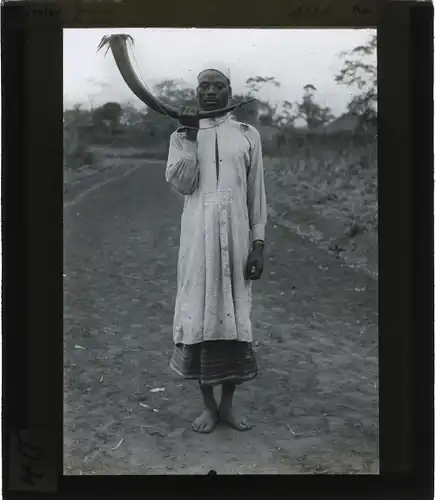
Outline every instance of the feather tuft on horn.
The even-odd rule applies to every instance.
[[[104,55],[106,55],[109,50],[111,47],[111,37],[114,36],[121,37],[124,41],[125,42],[129,42],[132,47],[134,44],[134,40],[132,36],[128,34],[121,34],[117,35],[107,35],[103,36],[97,49],[97,54],[104,46],[108,46]]]

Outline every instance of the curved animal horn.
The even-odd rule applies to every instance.
[[[152,109],[157,112],[175,119],[180,119],[183,113],[178,109],[161,101],[152,95],[145,87],[138,78],[132,66],[129,56],[127,46],[127,40],[133,45],[133,39],[130,35],[124,34],[115,34],[103,37],[98,47],[97,52],[107,45],[106,54],[110,47],[118,68],[124,80],[132,92],[143,102]],[[199,111],[199,119],[210,118],[214,118],[228,113],[239,107],[255,100],[251,99],[221,109],[208,111]]]

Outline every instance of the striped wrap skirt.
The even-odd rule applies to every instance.
[[[170,368],[177,374],[185,379],[189,379],[198,380],[201,385],[217,385],[226,382],[230,382],[238,384],[254,379],[257,375],[258,370],[254,350],[253,352],[252,343],[233,340],[212,340],[191,345],[181,344],[175,345],[171,361],[170,362]]]

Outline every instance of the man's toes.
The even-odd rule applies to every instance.
[[[193,426],[193,430],[198,433],[207,433],[211,432],[212,428],[213,427],[208,424],[203,422],[201,422],[196,425],[197,426]]]
[[[192,425],[192,429],[196,432],[200,433],[204,433],[207,432],[207,428],[211,426],[208,423],[201,419],[196,419]]]
[[[207,433],[211,432],[214,428],[216,424],[217,418],[211,413],[205,411],[203,414],[195,419],[192,425],[192,430],[201,433]]]

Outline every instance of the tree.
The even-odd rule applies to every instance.
[[[275,87],[279,88],[281,85],[274,77],[267,77],[257,76],[255,77],[249,77],[246,81],[246,85],[250,90],[250,91],[254,93],[258,93],[265,84],[269,84]]]
[[[155,95],[159,96],[159,99],[166,103],[177,107],[190,106],[196,106],[196,95],[195,90],[184,86],[184,82],[180,80],[165,80],[155,85],[154,88]]]
[[[257,97],[257,122],[263,125],[270,126],[274,124],[276,120],[277,106],[273,106],[267,101]],[[259,96],[260,91],[267,85],[269,85],[278,88],[282,85],[273,77],[267,77],[258,76],[254,77],[249,77],[246,81],[246,86],[248,90],[248,94],[246,98],[257,96]]]
[[[113,102],[108,102],[103,105],[93,110],[92,115],[92,120],[94,125],[108,129],[111,134],[119,127],[121,118],[123,115],[123,109],[119,103]]]
[[[154,93],[161,101],[180,109],[186,106],[196,106],[197,104],[195,89],[187,87],[183,80],[164,80],[153,87]],[[166,141],[169,134],[179,125],[176,121],[153,111],[149,111],[146,116],[146,120],[147,132],[149,136],[155,139],[159,138]]]
[[[64,119],[64,123],[69,122],[67,123],[73,122],[81,124],[86,124],[90,119],[91,115],[91,111],[85,108],[82,103],[77,103],[69,108],[65,109],[63,113]]]
[[[254,125],[258,124],[259,110],[259,105],[258,101],[254,101],[239,107],[234,110],[233,114],[236,120],[242,122]],[[250,98],[250,95],[238,94],[234,95],[231,102],[237,104]]]
[[[259,114],[258,118],[260,125],[271,126],[275,123],[277,107],[276,106],[272,106],[269,102],[265,101],[259,101]]]
[[[337,83],[344,84],[357,89],[348,105],[348,110],[353,113],[361,117],[363,121],[374,121],[377,116],[377,70],[375,58],[377,45],[377,37],[374,33],[364,45],[359,46],[348,52],[341,53],[341,57],[345,58],[343,67],[335,77]]]
[[[144,120],[147,110],[140,110],[135,107],[131,102],[127,102],[123,104],[123,108],[122,125],[125,125],[129,127],[142,127]]]
[[[303,93],[302,102],[296,103],[297,112],[294,119],[300,118],[305,121],[308,129],[312,130],[319,126],[326,124],[334,118],[334,115],[329,107],[323,107],[316,103],[314,99],[316,88],[313,84],[308,84],[303,87],[304,95]]]
[[[293,127],[294,123],[297,118],[294,112],[294,105],[289,101],[285,100],[282,104],[281,110],[277,114],[275,122],[277,126],[284,128],[289,127]]]

